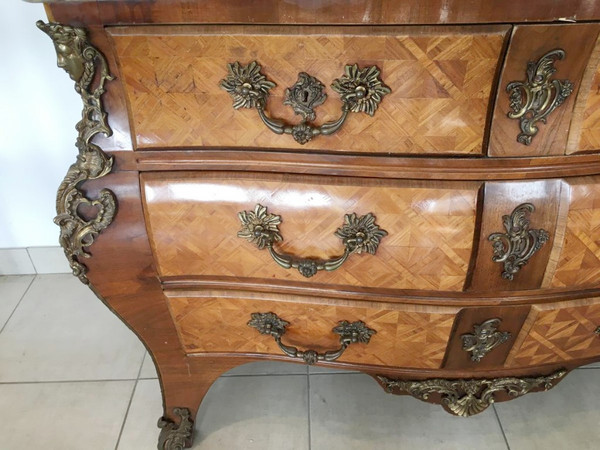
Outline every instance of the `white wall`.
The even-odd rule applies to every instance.
[[[7,248],[58,245],[58,227],[53,224],[55,197],[56,190],[71,163],[75,161],[77,151],[74,145],[76,137],[75,125],[81,116],[81,100],[73,88],[73,82],[65,72],[56,66],[56,58],[51,39],[35,26],[35,22],[40,19],[47,21],[43,5],[26,3],[19,0],[5,0],[0,2],[0,41],[2,48],[0,63],[0,248]]]

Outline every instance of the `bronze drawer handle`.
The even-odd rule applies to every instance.
[[[463,344],[463,350],[467,352],[471,352],[471,361],[479,363],[483,357],[487,355],[491,351],[498,346],[508,341],[512,336],[510,332],[504,332],[498,331],[498,327],[502,319],[496,318],[492,318],[480,324],[474,324],[474,334],[465,334],[461,336]]]
[[[275,134],[290,134],[299,144],[305,144],[318,135],[329,135],[339,131],[350,112],[362,112],[373,116],[383,97],[392,91],[379,79],[380,71],[377,66],[370,66],[360,69],[357,64],[345,66],[344,76],[333,81],[331,88],[340,95],[343,103],[340,117],[336,120],[317,126],[310,124],[316,117],[314,108],[325,102],[327,96],[324,92],[325,87],[320,81],[304,72],[299,73],[298,80],[292,87],[285,90],[284,104],[292,107],[295,113],[302,117],[301,123],[292,126],[281,120],[268,117],[265,111],[269,90],[277,85],[262,74],[260,65],[255,61],[244,67],[238,62],[228,64],[228,76],[220,82],[220,86],[232,96],[234,109],[245,108],[255,108],[264,124]]]
[[[510,119],[520,119],[521,132],[517,137],[517,141],[525,145],[530,145],[533,137],[538,133],[537,122],[545,123],[548,115],[562,104],[572,92],[574,88],[573,83],[568,80],[549,79],[557,70],[554,66],[555,60],[562,60],[565,56],[565,51],[561,49],[555,49],[543,55],[538,61],[529,61],[527,65],[527,80],[523,82],[519,81],[510,82],[506,88],[509,95],[511,112],[507,114]]]
[[[364,322],[358,321],[350,323],[344,320],[339,322],[337,326],[332,329],[332,332],[340,336],[340,348],[322,353],[310,349],[302,350],[282,343],[281,339],[284,334],[289,323],[273,313],[251,313],[251,319],[247,325],[256,329],[263,335],[271,335],[284,353],[291,358],[303,359],[306,364],[312,365],[319,361],[335,361],[341,356],[349,345],[355,343],[369,343],[371,336],[377,332],[367,327]]]
[[[296,268],[304,277],[311,277],[321,270],[332,271],[338,268],[354,253],[360,254],[364,252],[375,254],[381,239],[389,233],[381,229],[375,223],[375,218],[372,213],[357,217],[356,213],[344,215],[344,224],[334,234],[342,240],[345,248],[342,255],[326,260],[321,260],[302,258],[281,254],[275,251],[273,245],[277,242],[284,241],[277,226],[281,223],[281,216],[267,213],[267,208],[257,203],[253,211],[242,211],[237,214],[243,226],[236,236],[255,244],[260,249],[267,248],[275,262],[283,268]]]
[[[492,242],[493,248],[493,253],[492,260],[495,262],[500,262],[504,263],[504,270],[501,277],[508,280],[513,280],[515,274],[519,272],[522,266],[526,265],[530,259],[550,238],[549,233],[542,229],[530,229],[530,222],[527,216],[536,210],[532,203],[525,203],[516,207],[513,211],[510,216],[506,215],[502,218],[506,233],[493,233],[488,236],[488,240]]]

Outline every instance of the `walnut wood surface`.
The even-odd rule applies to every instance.
[[[565,1],[543,0],[532,0],[525,2],[511,2],[480,0],[347,0],[332,2],[328,0],[252,0],[211,0],[197,1],[151,0],[107,1],[78,3],[76,7],[70,2],[54,3],[50,0],[50,12],[60,21],[84,20],[88,23],[114,24],[123,23],[234,23],[305,24],[436,24],[490,22],[574,21],[600,20],[600,5],[595,0],[571,0]]]
[[[414,306],[390,305],[385,309],[376,304],[348,302],[344,304],[326,299],[311,298],[309,303],[304,303],[301,297],[261,294],[252,295],[222,292],[200,291],[189,297],[181,297],[168,293],[170,309],[185,351],[191,354],[240,352],[244,353],[282,355],[272,336],[260,335],[257,330],[246,325],[254,312],[272,312],[290,323],[282,339],[283,343],[303,350],[308,348],[322,352],[339,348],[339,336],[330,331],[342,320],[350,322],[361,320],[370,328],[376,331],[368,344],[351,344],[340,358],[340,362],[368,364],[372,365],[423,368],[439,368],[443,358],[454,318],[455,308],[430,308]]]
[[[150,238],[161,277],[204,275],[284,280],[311,283],[403,289],[461,290],[465,280],[473,239],[478,182],[426,184],[422,182],[333,178],[266,174],[179,172],[175,173],[143,173],[142,180]],[[344,249],[341,240],[333,234],[343,223],[343,215],[355,212],[360,215],[373,213],[379,226],[389,233],[382,241],[376,254],[352,255],[338,271],[320,272],[308,281],[295,270],[285,270],[277,265],[266,250],[258,250],[254,245],[236,236],[242,226],[237,215],[239,211],[252,210],[257,203],[267,207],[270,213],[280,215],[283,221],[279,228],[284,239],[277,247],[280,252],[305,257],[328,258],[341,255]]]
[[[512,307],[489,307],[463,308],[457,314],[443,366],[446,369],[458,369],[478,371],[502,367],[531,309],[529,306],[514,306]],[[496,330],[500,332],[510,332],[511,336],[507,341],[497,346],[488,353],[477,363],[471,359],[472,353],[464,350],[462,336],[466,334],[474,334],[474,325],[480,325],[486,321],[495,318],[502,320]]]
[[[551,157],[513,158],[463,158],[429,157],[425,158],[303,153],[279,151],[214,149],[192,150],[188,149],[178,150],[163,149],[159,151],[113,152],[117,165],[127,170],[154,171],[182,171],[197,170],[271,172],[381,178],[443,180],[512,180],[569,177],[588,175],[600,174],[600,159],[595,155],[586,155]]]
[[[553,246],[559,208],[562,197],[563,182],[559,180],[540,180],[524,182],[487,182],[485,185],[480,233],[478,239],[476,259],[473,264],[473,274],[467,289],[474,291],[507,291],[540,288],[548,266],[548,262]],[[504,269],[504,263],[493,261],[493,246],[488,238],[493,233],[507,233],[503,223],[503,215],[511,215],[516,207],[524,203],[530,203],[534,205],[535,211],[529,215],[530,229],[543,229],[549,232],[550,238],[529,260],[514,276],[513,280],[504,279],[501,275]]]
[[[119,210],[113,223],[99,236],[92,249],[92,257],[84,261],[89,268],[88,277],[94,291],[112,311],[134,331],[149,351],[157,367],[163,395],[165,416],[178,421],[172,414],[173,407],[188,407],[194,416],[204,395],[212,383],[221,373],[247,361],[243,359],[225,359],[217,357],[191,360],[185,356],[169,313],[166,301],[156,275],[143,219],[138,178],[136,172],[120,172],[86,184],[86,188],[93,197],[101,188],[109,187],[119,198]]]
[[[481,154],[490,94],[507,27],[378,28],[250,27],[191,27],[143,27],[110,29],[128,98],[138,148],[218,146],[237,147],[288,148],[300,151],[312,150],[381,153]],[[326,85],[327,101],[317,108],[317,124],[339,118],[342,105],[340,98],[329,86],[334,79],[341,77],[347,64],[376,65],[381,69],[381,79],[393,91],[384,98],[373,117],[366,114],[351,114],[342,128],[332,136],[319,136],[303,146],[294,142],[289,135],[276,135],[262,124],[255,109],[234,110],[229,94],[220,88],[220,82],[227,74],[227,64],[237,61],[245,65],[255,60],[262,64],[262,72],[278,86],[271,91],[267,106],[268,114],[294,124],[300,121],[289,106],[283,105],[283,91],[297,82],[298,73],[307,72]]]
[[[600,336],[594,333],[600,324],[600,302],[598,298],[592,298],[552,304],[534,305],[530,314],[523,328],[525,338],[514,346],[506,362],[506,367],[527,366],[533,366],[555,362],[560,362],[583,358],[600,356]]]
[[[498,86],[498,94],[492,122],[488,155],[500,157],[511,156],[559,155],[564,153],[575,100],[587,62],[595,44],[600,28],[600,24],[572,24],[564,25],[515,26]],[[507,114],[510,110],[509,103],[509,95],[506,91],[507,84],[513,81],[527,81],[526,69],[528,61],[536,61],[546,53],[557,48],[563,49],[566,53],[565,59],[555,62],[554,66],[558,71],[551,77],[559,80],[568,79],[574,84],[574,90],[564,103],[549,115],[546,123],[538,123],[539,131],[528,146],[517,142],[517,136],[520,132],[519,120],[507,118]]]

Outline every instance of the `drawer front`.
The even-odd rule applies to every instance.
[[[600,356],[600,298],[577,300],[552,304],[534,305],[523,327],[523,331],[506,361],[506,367],[518,367],[531,366]]]
[[[508,26],[462,27],[335,27],[266,27],[155,26],[154,27],[109,28],[130,108],[137,147],[147,149],[166,147],[202,147],[221,146],[233,148],[261,147],[380,153],[429,154],[482,154],[486,120],[494,78],[503,48]],[[325,85],[326,101],[315,109],[317,125],[340,117],[342,103],[339,96],[330,86],[333,80],[342,76],[346,65],[377,66],[381,71],[381,80],[392,90],[383,99],[374,115],[351,113],[343,127],[332,136],[318,136],[301,147],[288,135],[274,135],[260,120],[255,109],[233,109],[231,97],[219,85],[228,74],[227,65],[236,62],[245,65],[257,60],[266,77],[278,85],[271,89],[266,108],[268,114],[292,124],[301,123],[292,108],[283,104],[284,90],[296,84],[299,72],[306,72]]]
[[[470,370],[482,370],[499,369],[503,367],[504,363],[521,331],[522,326],[530,311],[530,305],[521,306],[499,307],[476,307],[464,308],[458,312],[448,347],[443,367],[445,369]]]
[[[586,98],[591,89],[595,90],[584,75],[589,64],[597,64],[598,56],[593,50],[600,30],[600,24],[569,24],[565,25],[525,25],[515,26],[500,78],[491,129],[488,155],[495,157],[561,155],[574,152],[567,149],[570,127],[580,128],[583,117],[581,110],[585,108]],[[512,82],[523,83],[530,87],[529,100],[545,92],[549,95],[528,105],[526,89],[518,88],[513,91],[510,87]],[[533,63],[531,78],[540,77],[540,83],[529,80],[527,71],[529,62]],[[563,99],[556,108],[551,107],[559,91],[564,93]],[[518,118],[510,118],[508,114],[529,111]],[[560,80],[562,86],[558,88],[553,80]],[[562,56],[552,52],[556,50],[563,51]],[[528,130],[527,123],[538,130]],[[522,107],[512,107],[517,104]],[[528,143],[523,141],[530,138]]]
[[[283,296],[271,297],[263,293],[246,297],[236,293],[225,293],[198,292],[181,295],[167,292],[170,310],[179,333],[184,351],[189,354],[206,353],[238,353],[284,355],[271,336],[262,334],[248,325],[253,313],[272,313],[289,323],[281,340],[284,345],[293,346],[301,350],[311,349],[323,353],[340,347],[339,336],[331,331],[342,320],[350,322],[361,321],[369,328],[376,331],[367,343],[350,344],[338,361],[342,362],[389,366],[439,369],[442,362],[456,311],[452,308],[433,308],[375,304],[362,302],[350,302],[343,306],[324,299],[303,299]]]
[[[463,289],[472,250],[479,183],[430,183],[407,181],[291,176],[270,174],[215,173],[144,173],[141,177],[149,236],[161,277],[228,277],[232,282],[245,279],[301,282],[324,285],[355,286],[377,288],[459,291]],[[301,257],[327,259],[344,254],[342,240],[333,233],[344,224],[346,214],[374,215],[376,225],[387,232],[375,253],[352,254],[337,270],[320,271],[308,279],[297,270],[282,268],[275,262],[266,248],[261,250],[253,243],[237,235],[243,225],[237,213],[254,210],[257,204],[267,207],[268,213],[282,216],[278,227],[283,240],[274,245],[279,253]]]

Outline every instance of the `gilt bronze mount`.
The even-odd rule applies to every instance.
[[[185,408],[174,408],[172,413],[180,418],[178,425],[170,419],[162,417],[158,420],[157,426],[161,429],[157,446],[158,450],[181,450],[191,446],[193,435],[193,422],[189,409]]]
[[[103,108],[101,97],[105,91],[104,86],[105,82],[113,79],[108,70],[108,65],[102,53],[89,43],[85,29],[53,23],[38,21],[36,25],[53,40],[57,56],[57,64],[66,71],[75,83],[75,90],[81,96],[83,103],[82,118],[76,126],[78,133],[76,144],[79,151],[76,162],[72,164],[58,190],[56,202],[57,215],[53,220],[60,228],[60,241],[73,272],[83,283],[88,284],[87,269],[80,259],[90,257],[87,248],[92,245],[99,234],[112,223],[117,210],[117,202],[114,193],[107,189],[102,189],[96,199],[88,199],[80,187],[85,181],[104,177],[112,171],[113,158],[108,156],[96,145],[90,142],[99,132],[109,137],[112,132],[106,120],[106,114]],[[93,217],[85,218],[78,212],[82,206],[97,210]]]
[[[530,203],[525,203],[516,207],[510,215],[503,215],[503,223],[507,233],[493,233],[487,238],[492,242],[493,248],[493,262],[501,262],[505,265],[502,274],[502,278],[509,280],[513,280],[515,274],[519,272],[522,267],[527,264],[531,257],[548,241],[550,237],[548,232],[542,229],[530,229],[530,222],[527,216],[535,211],[535,207]]]
[[[244,211],[237,213],[243,227],[236,236],[243,238],[256,245],[258,249],[267,248],[273,259],[277,264],[286,269],[295,268],[305,277],[311,277],[321,270],[330,271],[336,270],[347,260],[350,255],[355,253],[360,254],[366,252],[374,255],[382,238],[388,234],[385,230],[380,229],[375,223],[375,217],[370,213],[360,216],[355,213],[345,215],[343,225],[334,234],[341,239],[344,245],[343,255],[326,260],[321,260],[306,258],[300,258],[278,253],[274,248],[274,243],[283,241],[278,226],[281,222],[281,216],[267,213],[267,208],[257,203],[253,211]]]
[[[483,357],[496,347],[506,342],[512,337],[510,332],[501,332],[497,330],[501,320],[497,318],[493,318],[486,321],[481,324],[474,324],[474,334],[465,334],[461,336],[463,344],[463,350],[471,353],[471,360],[474,362],[480,362]]]
[[[408,394],[422,401],[430,401],[432,396],[439,396],[441,404],[449,413],[459,416],[466,417],[483,412],[495,401],[494,395],[499,392],[504,392],[513,398],[521,397],[533,390],[542,389],[546,391],[554,387],[555,383],[564,377],[568,371],[562,369],[548,376],[525,378],[509,377],[489,379],[439,379],[417,380],[396,380],[377,375],[377,379],[387,392],[395,394]]]
[[[373,116],[384,96],[392,91],[379,79],[380,71],[376,66],[370,66],[360,69],[357,64],[345,66],[345,74],[331,83],[331,88],[339,94],[343,103],[340,117],[336,120],[318,126],[308,123],[316,118],[315,108],[325,102],[327,96],[324,91],[325,87],[320,81],[304,72],[299,73],[297,82],[285,91],[284,104],[292,107],[295,113],[301,116],[301,123],[294,125],[288,124],[281,120],[269,117],[265,111],[269,90],[277,85],[271,81],[261,72],[261,66],[255,61],[245,66],[237,62],[228,64],[228,75],[219,85],[232,96],[234,109],[245,108],[255,108],[264,124],[275,134],[290,134],[300,144],[305,144],[318,135],[331,135],[340,129],[348,116],[349,112],[362,112]]]
[[[566,100],[573,91],[574,87],[572,82],[568,80],[549,79],[557,70],[554,66],[555,61],[565,59],[565,51],[561,49],[555,49],[543,55],[538,61],[529,61],[526,69],[527,81],[514,81],[509,83],[506,88],[509,94],[510,106],[511,111],[507,114],[510,119],[519,119],[521,132],[517,137],[517,141],[525,145],[530,145],[533,138],[538,132],[538,122],[545,123],[548,116]]]
[[[281,342],[281,338],[285,333],[289,322],[282,319],[273,313],[257,313],[251,313],[251,319],[248,323],[248,326],[257,329],[260,334],[272,336],[280,348],[287,356],[297,359],[302,359],[307,365],[312,365],[320,361],[335,361],[342,355],[350,344],[359,343],[369,344],[371,336],[377,332],[367,327],[362,321],[358,321],[350,323],[346,321],[340,321],[337,326],[332,329],[332,332],[340,336],[340,348],[322,353],[310,349],[306,350],[299,350],[298,348],[286,345]]]

